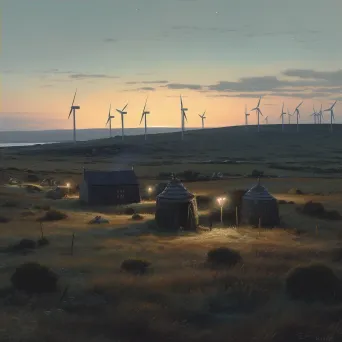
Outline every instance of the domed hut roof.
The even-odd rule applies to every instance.
[[[159,194],[156,199],[156,211],[155,218],[158,225],[161,229],[177,230],[181,227],[186,230],[195,230],[198,225],[198,215],[197,204],[195,196],[187,190],[181,182],[177,179],[172,179],[168,184],[162,193]]]
[[[276,199],[269,193],[265,187],[260,184],[260,179],[259,179],[257,184],[255,185],[244,194],[243,199],[249,200],[266,201],[271,201]]]
[[[162,201],[176,202],[179,203],[188,202],[192,200],[195,196],[186,189],[179,179],[172,179],[168,184],[164,190],[164,191],[160,193],[157,197],[157,200]]]
[[[269,193],[265,187],[260,184],[260,178],[258,183],[245,193],[242,199],[241,218],[242,223],[250,224],[251,225],[256,226],[260,224],[264,227],[273,227],[278,225],[280,220],[279,216],[279,212],[277,200]]]

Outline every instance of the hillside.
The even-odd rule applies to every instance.
[[[144,173],[148,173],[146,166],[151,171],[153,167],[171,169],[178,165],[183,165],[182,169],[192,164],[191,169],[204,168],[203,164],[214,165],[208,171],[217,170],[221,170],[237,174],[249,172],[257,167],[273,174],[290,175],[300,174],[332,176],[336,177],[341,175],[342,148],[340,144],[342,132],[342,125],[334,125],[334,130],[331,135],[328,125],[300,125],[300,133],[296,133],[296,125],[286,126],[286,131],[282,132],[280,125],[262,126],[261,132],[257,133],[257,127],[251,125],[248,131],[242,126],[187,131],[183,142],[181,141],[180,132],[149,135],[146,143],[143,136],[127,136],[123,143],[120,137],[108,139],[102,139],[73,143],[63,143],[11,148],[3,149],[3,168],[13,167],[21,169],[24,164],[26,168],[47,165],[49,170],[58,169],[70,169],[71,163],[80,165],[74,171],[81,172],[82,167],[97,168],[119,168],[133,165],[146,167]]]

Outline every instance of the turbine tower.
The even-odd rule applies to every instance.
[[[204,120],[207,118],[205,116],[206,112],[205,110],[203,114],[198,114],[201,119],[202,123],[202,129],[204,129]]]
[[[185,113],[188,109],[183,107],[183,103],[181,95],[180,96],[181,112],[181,121],[182,137],[182,141],[184,138],[185,123],[185,119],[187,121],[186,113]]]
[[[77,92],[77,89],[76,89],[73,100],[71,105],[69,114],[68,119],[70,118],[71,114],[73,114],[73,141],[76,142],[76,110],[80,109],[80,106],[75,106],[74,103]]]
[[[260,115],[263,116],[263,115],[259,107],[260,106],[261,98],[260,96],[257,106],[255,108],[251,109],[251,111],[255,111],[257,112],[258,126],[258,132],[260,132]]]
[[[299,117],[300,119],[299,107],[302,105],[303,101],[296,107],[296,109],[294,111],[293,116],[296,112],[297,131],[298,133],[299,131]]]
[[[245,105],[245,126],[248,131],[248,117],[250,114],[247,110],[247,105]]]
[[[124,140],[124,115],[127,114],[127,110],[126,112],[125,110],[128,105],[128,102],[121,110],[117,109],[116,110],[119,114],[120,112],[121,117],[121,121],[122,133],[122,140]]]
[[[140,122],[141,125],[143,118],[144,120],[145,136],[145,142],[147,139],[147,114],[150,114],[150,112],[145,110],[146,108],[147,101],[148,97],[147,96],[145,103],[142,113],[141,119]]]
[[[281,112],[280,117],[282,121],[282,131],[284,131],[284,115],[286,115],[286,112],[284,112],[284,102],[282,108]]]
[[[267,123],[268,125],[268,117],[267,115],[264,119],[266,125]]]
[[[112,136],[112,128],[111,121],[114,117],[115,119],[115,116],[111,115],[111,106],[110,104],[109,110],[107,122],[106,123],[106,127],[109,123],[109,127],[110,139]]]
[[[321,103],[320,111],[317,113],[318,117],[319,124],[322,124],[323,114],[322,105]]]
[[[333,105],[329,108],[323,111],[326,112],[330,112],[330,121],[331,127],[330,129],[332,133],[333,130],[333,120],[335,120],[334,113],[333,109],[337,102],[336,100]]]
[[[291,118],[293,115],[294,114],[290,114],[289,109],[287,109],[288,120],[288,124],[291,124]]]

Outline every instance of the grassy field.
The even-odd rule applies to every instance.
[[[141,181],[142,190],[159,182],[158,175],[162,172],[179,172],[190,169],[206,175],[219,171],[228,174],[223,180],[185,183],[187,188],[197,195],[216,196],[238,189],[247,189],[257,182],[251,178],[228,178],[234,174],[245,175],[256,169],[287,178],[269,178],[261,181],[277,199],[295,202],[279,205],[282,226],[269,230],[215,224],[211,232],[167,234],[156,230],[154,219],[155,204],[153,200],[130,206],[144,217],[141,221],[133,221],[130,215],[125,214],[125,208],[86,208],[81,206],[76,198],[53,200],[45,198],[45,189],[39,193],[31,193],[22,188],[2,184],[0,188],[0,216],[8,219],[8,223],[0,223],[0,302],[1,308],[0,341],[50,342],[89,341],[105,342],[114,341],[238,341],[286,342],[291,341],[342,341],[341,311],[342,302],[337,300],[332,303],[295,301],[290,299],[285,290],[285,280],[288,272],[297,266],[318,262],[329,266],[342,280],[342,264],[333,260],[333,250],[342,247],[341,221],[328,221],[304,215],[295,208],[311,200],[322,203],[326,209],[342,211],[342,192],[338,172],[319,173],[324,169],[340,169],[338,128],[332,137],[325,126],[315,127],[303,126],[303,134],[300,138],[293,129],[280,137],[279,126],[264,127],[260,135],[252,131],[248,134],[241,128],[188,132],[186,136],[187,142],[181,145],[175,134],[151,136],[147,145],[140,143],[141,137],[129,137],[124,144],[116,139],[83,143],[4,150],[2,154],[2,180],[12,176],[25,180],[28,174],[34,174],[41,179],[50,176],[65,182],[80,182],[83,167],[106,169],[133,165]],[[31,296],[9,290],[11,276],[18,265],[30,261],[38,262],[49,267],[60,276],[57,293]],[[41,233],[39,219],[46,211],[47,207],[66,213],[67,219],[43,222],[43,232],[51,244],[24,254],[5,251],[6,247],[24,238],[37,240]],[[230,247],[240,252],[243,261],[233,267],[221,269],[210,267],[206,261],[208,251],[218,247]],[[121,263],[130,257],[149,261],[151,270],[141,277],[120,271]],[[95,225],[87,223],[97,215],[104,216],[110,223]],[[207,225],[209,207],[200,209],[201,225]],[[296,170],[274,169],[271,164],[297,166]],[[293,195],[288,193],[290,188],[299,188],[305,194]],[[73,255],[71,251],[72,233],[75,237]],[[224,160],[242,161],[241,163],[223,163]],[[61,301],[62,293],[67,286],[68,292]],[[200,162],[211,159],[206,165]],[[327,178],[314,178],[319,175]]]

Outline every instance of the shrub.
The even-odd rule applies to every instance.
[[[131,215],[135,214],[135,209],[130,207],[128,207],[124,209],[124,214],[127,215]]]
[[[121,265],[121,270],[131,273],[136,274],[144,274],[146,273],[148,268],[151,264],[151,263],[144,260],[136,259],[126,259],[128,260],[124,260]]]
[[[0,223],[7,223],[11,221],[6,217],[0,215]]]
[[[20,251],[31,250],[36,248],[36,243],[34,240],[28,239],[23,239],[18,242],[18,243],[13,245],[9,247],[9,251],[15,251],[13,252]]]
[[[57,210],[49,210],[45,213],[46,214],[37,220],[42,221],[57,221],[62,220],[68,217],[67,216],[65,213],[64,213]]]
[[[136,220],[137,221],[142,220],[145,218],[143,216],[137,213],[136,213],[132,215],[132,220]]]
[[[295,195],[302,195],[303,193],[300,189],[296,188],[291,188],[288,192],[288,194]]]
[[[18,290],[27,292],[31,294],[34,293],[52,292],[56,290],[57,286],[58,276],[48,268],[37,263],[26,263],[19,266],[14,273],[11,278],[11,282],[13,287]]]
[[[340,289],[340,281],[330,268],[321,264],[314,264],[306,266],[300,266],[293,269],[287,274],[286,281],[286,291],[291,298],[291,299],[298,300],[312,301],[331,300],[335,298]]]
[[[218,247],[220,248],[215,248],[210,250],[207,254],[207,262],[215,266],[226,266],[230,267],[233,266],[242,261],[242,258],[239,252],[235,250],[225,247]]]
[[[41,247],[48,245],[50,244],[48,243],[50,243],[48,239],[44,237],[40,238],[37,242],[37,244],[40,248]]]
[[[310,201],[306,203],[305,203],[302,208],[302,212],[305,214],[313,216],[320,216],[324,215],[325,210],[323,205],[322,204],[317,202],[317,203]]]

